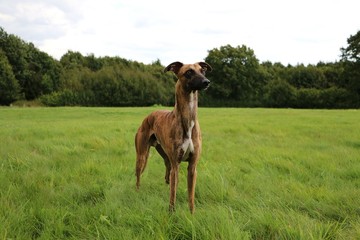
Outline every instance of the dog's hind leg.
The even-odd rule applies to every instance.
[[[168,185],[169,183],[169,179],[171,167],[171,165],[168,157],[164,151],[160,144],[157,144],[155,148],[156,148],[157,152],[161,155],[164,160],[165,166],[166,166],[165,181]]]

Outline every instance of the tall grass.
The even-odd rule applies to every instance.
[[[141,189],[136,192],[134,170],[135,166],[134,135],[143,118],[155,108],[0,108],[0,239],[233,239],[359,239],[360,233],[360,112],[355,110],[227,109],[199,108],[199,118],[203,135],[203,154],[198,166],[198,177],[196,193],[196,212],[192,216],[188,210],[186,188],[186,164],[182,163],[177,198],[177,211],[173,214],[168,214],[169,189],[164,180],[165,169],[162,159],[152,150],[148,166],[143,175]]]

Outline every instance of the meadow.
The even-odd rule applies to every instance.
[[[148,165],[143,175],[140,191],[135,188],[135,162],[134,135],[143,118],[157,107],[139,108],[74,108],[0,108],[0,239],[360,239],[360,111],[356,110],[237,109],[227,108],[199,108],[199,117],[203,138],[203,152],[198,167],[198,176],[196,192],[196,210],[194,215],[190,214],[187,203],[186,182],[186,163],[182,163],[177,198],[176,213],[168,213],[169,189],[164,180],[165,168],[162,160],[153,148]]]

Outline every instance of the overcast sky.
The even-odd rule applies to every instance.
[[[244,44],[254,50],[256,57],[261,61],[280,62],[284,64],[315,64],[320,61],[331,62],[339,60],[340,48],[347,46],[346,39],[360,30],[360,0],[250,0],[246,1],[226,0],[205,0],[201,1],[191,0],[174,1],[156,0],[40,0],[0,0],[0,25],[8,33],[14,34],[26,41],[34,43],[36,47],[58,59],[69,50],[80,52],[84,55],[93,54],[97,57],[104,56],[116,56],[145,63],[150,63],[159,59],[163,65],[176,61],[190,63],[202,60],[207,56],[209,50],[229,44],[234,47]]]

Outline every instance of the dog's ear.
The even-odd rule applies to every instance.
[[[176,74],[178,74],[178,73],[180,69],[183,65],[183,63],[176,61],[178,62],[174,62],[168,65],[164,70],[164,72],[172,71]]]
[[[198,63],[203,69],[205,71],[211,72],[212,70],[212,68],[208,63],[204,62],[198,62]]]

